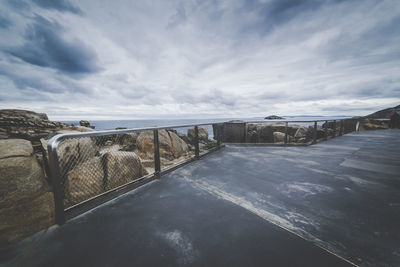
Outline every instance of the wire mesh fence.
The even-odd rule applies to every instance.
[[[158,127],[138,129],[130,129],[114,131],[93,132],[77,134],[66,134],[54,137],[48,143],[49,163],[52,175],[54,189],[57,223],[63,223],[65,219],[64,212],[77,206],[81,203],[109,192],[119,190],[129,184],[146,181],[143,177],[159,177],[162,171],[200,157],[205,154],[218,148],[224,143],[269,144],[284,145],[306,145],[356,131],[359,123],[356,119],[345,119],[346,120],[310,121],[251,122],[235,121],[221,123],[167,127]]]
[[[146,140],[147,132],[138,133],[137,132],[125,134],[113,134],[101,136],[70,138],[63,140],[58,147],[58,153],[61,182],[64,205],[66,208],[100,194],[140,178],[150,173],[154,172],[154,149],[152,140]]]

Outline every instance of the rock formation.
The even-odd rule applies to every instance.
[[[104,179],[105,190],[109,190],[124,184],[148,174],[146,170],[142,164],[140,157],[136,153],[132,152],[118,151],[112,151],[107,153],[103,157],[103,164],[105,168]]]
[[[206,129],[201,127],[198,127],[198,134],[199,142],[203,142],[204,143],[209,141],[208,137],[208,133]],[[190,128],[189,130],[188,128],[187,135],[188,139],[191,144],[194,144],[195,136],[195,130],[194,128]]]
[[[390,117],[393,113],[394,112],[400,112],[400,105],[397,106],[381,110],[373,113],[366,116],[365,117],[365,118],[370,119],[390,119]]]
[[[85,120],[82,120],[79,122],[80,126],[81,126],[94,129],[95,127],[96,126],[92,126],[89,121]]]
[[[172,160],[178,158],[186,154],[189,150],[187,143],[178,136],[174,131],[168,130],[158,130],[159,136],[160,156]],[[144,159],[152,159],[154,156],[154,140],[153,131],[145,131],[141,132],[137,138],[136,143],[137,147],[140,152],[140,157]]]
[[[266,117],[263,119],[270,120],[276,120],[285,119],[285,118],[277,116],[278,115],[271,115]]]
[[[400,113],[400,105],[394,107],[381,110],[360,118],[360,123],[359,130],[375,130],[384,129],[395,128],[394,126],[395,124],[391,119],[394,113]]]
[[[49,120],[46,114],[42,113],[37,113],[25,110],[9,109],[0,110],[0,139],[8,139],[12,138],[23,139],[31,141],[35,152],[41,151],[41,147],[40,138],[47,138],[58,133],[61,131],[78,131],[83,132],[93,130],[90,128],[79,126],[73,126],[64,123],[52,121]]]
[[[281,132],[285,136],[285,124],[283,123],[268,124],[258,123],[249,123],[247,126],[247,138],[246,142],[251,143],[267,143],[284,142],[281,139]],[[303,142],[310,141],[312,138],[312,133],[313,129],[311,129],[297,125],[291,125],[289,124],[287,129],[288,133],[288,142],[291,142],[300,140]]]
[[[50,187],[45,179],[44,172],[33,153],[33,148],[30,141],[21,139],[9,139],[7,140],[0,140],[0,214],[1,221],[0,226],[0,243],[4,243],[19,239],[25,236],[36,232],[53,224],[54,222],[54,201],[53,194]]]
[[[358,121],[360,121],[359,128],[360,131],[367,130],[374,130],[389,129],[390,123],[390,119],[376,119],[362,118]]]
[[[54,199],[49,180],[45,176],[48,163],[47,142],[53,135],[65,133],[93,131],[89,123],[81,120],[81,126],[73,126],[63,123],[50,121],[46,115],[24,110],[0,110],[0,140],[0,157],[0,216],[3,220],[0,225],[1,243],[20,239],[26,236],[54,224]],[[137,133],[94,137],[75,138],[63,140],[58,147],[58,151],[61,180],[65,206],[67,207],[80,202],[110,189],[141,177],[147,173],[143,166],[140,158],[133,151],[136,147]],[[175,139],[173,145],[176,149],[173,155],[182,153]],[[120,151],[125,149],[131,152]]]

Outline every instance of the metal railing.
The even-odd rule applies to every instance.
[[[357,130],[357,120],[351,119],[333,120],[251,121],[243,122],[238,129],[227,123],[206,123],[169,126],[100,131],[59,134],[50,139],[47,146],[51,180],[54,194],[56,224],[63,224],[66,220],[94,207],[119,195],[148,182],[161,177],[161,175],[219,149],[226,143],[258,144],[271,145],[289,145],[294,142],[307,141],[300,145],[308,145],[353,131]],[[256,124],[275,124],[278,123],[283,124],[277,126],[279,131],[276,135],[282,142],[254,142],[249,136],[249,126]],[[307,127],[307,131],[303,130],[304,135],[294,140],[293,130],[288,123],[303,123],[314,124]],[[239,129],[240,142],[231,142],[230,137],[231,132]],[[213,140],[208,139],[208,133],[201,126],[213,126]],[[176,129],[188,129],[187,136],[175,130]],[[262,137],[259,141],[272,140]],[[318,123],[323,123],[323,127],[318,127]]]

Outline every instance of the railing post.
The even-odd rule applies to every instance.
[[[326,141],[328,138],[328,121],[325,121],[325,128],[324,126],[325,130],[325,134],[324,139]]]
[[[217,134],[216,139],[217,137],[217,147],[220,148],[221,144],[221,139],[222,135],[221,131],[222,127],[221,128],[219,124],[216,124]]]
[[[342,136],[343,134],[343,128],[344,124],[343,120],[340,120],[340,125],[339,136]]]
[[[198,126],[196,126],[194,127],[195,135],[195,145],[194,143],[195,147],[195,155],[196,159],[199,159],[200,155],[199,150],[199,141],[198,130]]]
[[[61,177],[58,158],[57,149],[59,142],[56,141],[53,150],[52,142],[50,141],[47,146],[49,158],[49,162],[50,172],[53,190],[54,199],[55,207],[55,223],[61,225],[65,222],[64,206],[63,193],[63,187],[61,181]]]
[[[154,158],[155,176],[157,176],[159,179],[161,171],[160,158],[159,140],[158,134],[158,130],[153,130],[154,138]]]
[[[288,122],[285,122],[285,131],[284,144],[286,145],[288,141]]]
[[[336,135],[336,120],[334,120],[333,123],[333,136],[335,139]]]
[[[313,139],[312,143],[315,144],[317,139],[317,121],[315,121],[314,124]]]

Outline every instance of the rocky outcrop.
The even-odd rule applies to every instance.
[[[105,154],[103,158],[105,169],[105,191],[127,183],[148,174],[146,170],[142,164],[141,160],[137,154],[133,152],[117,151],[112,151]]]
[[[96,127],[94,126],[92,126],[89,121],[85,120],[81,120],[79,123],[79,125],[85,127],[93,129]]]
[[[367,130],[374,130],[389,129],[390,120],[388,119],[375,119],[361,118],[359,124],[359,129],[360,131]]]
[[[103,192],[103,181],[104,175],[101,158],[99,157],[93,157],[85,161],[81,162],[69,170],[66,174],[64,183],[65,193],[65,202],[66,206],[70,206],[77,203],[99,194]],[[69,169],[64,169],[62,170],[66,171]]]
[[[381,110],[368,115],[363,118],[372,119],[390,119],[390,116],[395,112],[400,112],[400,105],[394,107]]]
[[[9,139],[7,140],[0,140],[0,214],[1,221],[0,226],[0,243],[10,242],[36,232],[53,224],[54,222],[54,203],[53,194],[44,177],[44,173],[33,153],[33,148],[31,144],[28,140],[18,139]]]
[[[400,105],[394,107],[381,110],[368,115],[364,117],[359,118],[360,122],[359,126],[359,130],[376,130],[394,128],[398,128],[400,124]]]
[[[70,125],[58,122],[49,121],[46,114],[40,113],[36,113],[31,111],[21,110],[7,109],[9,110],[0,110],[0,125],[1,133],[0,138],[7,139],[13,138],[24,139],[28,140],[33,142],[34,148],[40,145],[40,138],[47,137],[50,133],[54,132],[59,129],[70,127]]]
[[[0,110],[0,137],[7,140],[0,140],[0,239],[1,243],[19,239],[54,224],[54,197],[49,185],[51,181],[45,179],[44,168],[48,160],[47,147],[48,140],[56,134],[93,131],[88,123],[84,122],[79,126],[73,126],[57,122],[50,122],[46,115],[28,111],[18,110]],[[147,174],[141,160],[133,150],[136,150],[137,133],[124,134],[96,137],[73,138],[61,141],[58,147],[58,153],[62,187],[65,207],[68,207]],[[176,157],[186,152],[187,144],[174,133],[166,132],[172,151],[169,156]]]
[[[285,118],[277,116],[278,115],[271,115],[266,117],[263,119],[270,120],[276,120],[285,119]]]
[[[189,150],[187,143],[178,136],[175,132],[171,131],[163,130],[158,131],[158,135],[160,150],[160,156],[172,160],[178,158],[185,155]],[[136,144],[140,154],[140,157],[144,159],[152,159],[154,156],[154,140],[153,131],[144,131],[146,132],[141,132],[137,138]]]
[[[137,148],[136,145],[137,138],[139,135],[139,133],[137,132],[131,132],[133,133],[129,133],[117,135],[115,137],[115,143],[121,145],[121,150],[126,151],[133,151]]]
[[[84,138],[68,139],[61,141],[58,147],[58,153],[61,175],[65,177],[66,174],[76,166],[90,158],[95,156],[97,151],[94,143],[90,137],[86,137]],[[41,138],[41,143],[44,154],[45,162],[48,162],[49,158],[47,148],[48,140]]]
[[[208,137],[209,137],[208,133],[206,129],[201,127],[198,127],[198,134],[199,142],[201,142],[205,143],[209,141]],[[188,139],[191,144],[194,144],[195,136],[195,130],[194,128],[190,128],[189,130],[188,128],[187,135]]]
[[[283,133],[285,132],[285,123],[267,124],[263,124],[259,123],[255,124],[251,123],[247,125],[247,143],[274,143],[277,138],[279,139],[279,137],[274,137],[274,132],[278,132]],[[297,135],[297,139],[304,138],[311,139],[312,134],[309,133],[309,129],[303,127],[298,125],[289,125],[287,131],[289,136],[288,140],[294,140],[293,137]]]

